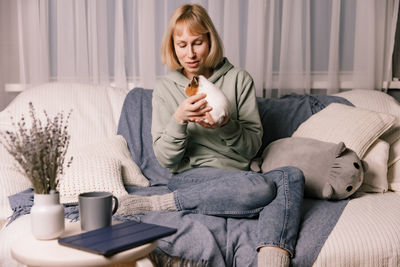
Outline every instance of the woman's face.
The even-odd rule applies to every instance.
[[[175,52],[179,61],[181,65],[184,69],[184,75],[191,80],[194,75],[200,75],[209,76],[210,70],[204,66],[205,61],[209,53],[209,40],[206,34],[199,35],[191,33],[186,24],[185,23],[181,23],[176,26],[173,36]]]

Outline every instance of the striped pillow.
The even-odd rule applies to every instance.
[[[313,115],[299,126],[292,136],[312,138],[322,141],[335,143],[344,142],[346,146],[356,152],[359,157],[362,158],[370,146],[385,132],[395,123],[395,117],[388,114],[376,112],[369,110],[336,103],[332,103],[321,111]]]

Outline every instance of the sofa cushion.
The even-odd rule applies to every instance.
[[[393,143],[390,147],[389,153],[388,172],[388,177],[389,189],[393,191],[400,191],[400,139],[399,139]]]
[[[74,158],[70,167],[65,169],[65,175],[61,177],[59,184],[60,200],[61,203],[77,203],[79,194],[84,192],[101,191],[111,192],[115,196],[120,197],[128,194],[123,185],[121,173],[121,161],[114,158],[98,156],[81,155]]]
[[[70,83],[48,83],[30,88],[20,94],[9,104],[5,110],[0,113],[0,129],[12,128],[10,117],[11,113],[17,122],[22,114],[24,114],[28,128],[31,123],[29,113],[28,103],[32,102],[36,111],[37,118],[44,122],[46,118],[43,111],[44,109],[50,117],[54,117],[58,113],[62,111],[66,114],[71,110],[72,111],[68,126],[68,130],[71,135],[70,145],[70,149],[78,148],[81,146],[98,142],[107,137],[115,135],[123,101],[128,91],[123,89],[85,84]]]
[[[81,156],[85,156],[89,157],[94,156],[99,156],[112,158],[120,160],[122,167],[121,172],[124,185],[137,186],[149,186],[149,182],[146,177],[144,177],[140,169],[137,165],[132,159],[126,142],[123,136],[119,135],[115,135],[115,136],[107,138],[103,140],[98,143],[90,144],[72,152],[73,157]]]
[[[367,109],[358,108],[336,103],[332,103],[326,108],[310,117],[308,120],[301,124],[297,130],[292,135],[296,137],[304,137],[317,139],[321,141],[337,143],[344,142],[346,146],[353,150],[361,159],[373,143],[386,131],[392,126],[395,120],[394,116],[388,114],[375,112]]]
[[[363,160],[367,163],[368,167],[367,171],[364,176],[364,180],[361,186],[358,191],[363,192],[377,192],[382,193],[388,191],[388,169],[389,145],[387,142],[380,139],[377,139],[370,147],[365,154]]]
[[[392,145],[396,140],[400,139],[400,103],[394,98],[388,94],[377,90],[359,90],[352,90],[336,94],[336,95],[346,99],[353,103],[355,107],[363,108],[382,113],[390,114],[396,117],[396,119],[391,129],[385,133],[382,139]]]
[[[4,220],[11,216],[13,212],[11,208],[9,203],[8,196],[15,194],[32,187],[32,185],[28,178],[21,172],[18,169],[17,163],[14,159],[5,149],[1,144],[0,146],[0,220]]]

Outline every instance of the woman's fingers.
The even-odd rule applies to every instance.
[[[207,94],[201,93],[187,98],[179,105],[173,116],[177,121],[182,123],[186,121],[195,121],[197,116],[198,117],[203,117],[206,113],[211,111],[212,109],[211,107],[207,106],[207,101],[203,98],[205,98]]]
[[[212,117],[209,112],[206,112],[204,116],[196,118],[195,122],[201,125],[202,127],[211,129],[212,128],[217,128],[219,127],[214,121]]]
[[[186,101],[187,101],[192,104],[193,104],[206,97],[206,94],[204,93],[199,93],[201,94],[197,94],[187,98]]]
[[[186,109],[190,111],[196,111],[204,107],[206,107],[207,103],[207,102],[204,98],[207,96],[204,94],[198,94],[200,95],[195,95],[190,97],[186,99],[186,103],[187,103]]]
[[[215,125],[215,123],[210,113],[208,112],[206,112],[205,117],[207,120],[209,125],[211,126]]]

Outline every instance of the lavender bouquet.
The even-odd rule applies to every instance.
[[[10,131],[0,132],[0,142],[11,155],[13,156],[17,163],[17,170],[26,176],[31,182],[36,194],[47,194],[57,190],[59,178],[64,172],[64,163],[70,140],[70,136],[67,130],[68,123],[72,109],[68,114],[64,121],[64,112],[58,113],[54,118],[50,118],[44,109],[43,112],[46,118],[46,122],[42,123],[36,116],[33,104],[29,102],[29,114],[32,120],[32,125],[28,130],[24,115],[21,116],[20,121],[16,123],[13,117],[11,117],[13,127],[16,128],[14,132]],[[69,167],[72,161],[72,156],[66,166]]]

